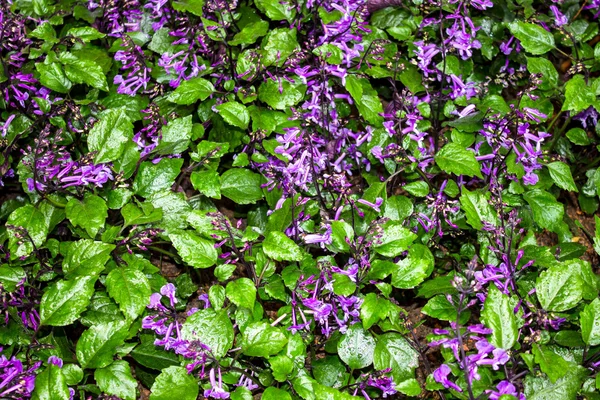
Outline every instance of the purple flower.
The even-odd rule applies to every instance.
[[[384,376],[380,376],[382,377],[374,378],[370,377],[366,383],[370,386],[376,388],[382,391],[382,397],[386,399],[388,395],[393,395],[397,393],[394,382],[392,377]]]
[[[122,36],[124,50],[120,50],[115,53],[114,59],[122,64],[121,70],[126,71],[121,74],[115,76],[113,83],[120,85],[117,89],[117,93],[133,96],[141,89],[146,90],[151,78],[151,70],[146,65],[145,56],[143,51],[140,46],[136,45],[127,35]]]
[[[13,357],[9,359],[4,355],[0,355],[0,398],[21,398],[26,399],[30,398],[34,388],[36,375],[35,372],[41,364],[40,362],[36,363],[30,368],[25,370],[21,361]],[[0,352],[3,350],[0,346]]]
[[[57,366],[60,368],[64,367],[63,366],[63,360],[60,358],[56,356],[52,356],[48,358],[47,362],[48,364],[52,364]]]
[[[550,8],[554,16],[554,24],[558,27],[560,27],[568,23],[568,19],[555,5],[551,5]]]
[[[330,224],[326,224],[326,231],[322,234],[308,234],[304,236],[304,242],[307,244],[319,244],[323,249],[327,245],[332,243],[332,238],[331,236],[332,228]]]
[[[175,305],[177,302],[177,300],[175,296],[176,289],[174,285],[171,283],[167,283],[169,284],[164,285],[160,290],[161,295],[165,296],[169,299],[171,306],[171,307],[175,307]]]
[[[508,395],[516,397],[519,400],[526,400],[526,397],[522,393],[518,393],[515,386],[510,382],[505,380],[500,382],[496,387],[497,391],[489,390],[485,392],[489,394],[489,400],[498,400],[504,395]]]
[[[204,390],[204,397],[209,397],[217,399],[227,399],[231,396],[228,392],[223,389],[222,384],[222,380],[220,368],[218,368],[218,384],[215,378],[215,369],[212,367],[209,374],[210,378],[211,389]]]
[[[453,389],[459,392],[462,392],[462,389],[454,383],[447,378],[451,374],[451,369],[446,364],[442,364],[440,367],[433,372],[433,376],[436,381],[441,384],[448,389]]]

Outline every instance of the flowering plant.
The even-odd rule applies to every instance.
[[[600,4],[597,0],[531,1],[489,0],[0,0],[0,398],[165,400],[226,399],[344,399],[413,398],[517,400],[600,398],[600,217],[600,130],[598,126],[600,83]]]

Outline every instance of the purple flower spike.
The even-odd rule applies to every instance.
[[[218,368],[218,384],[215,378],[215,369],[211,368],[209,375],[210,377],[211,389],[205,390],[204,395],[206,397],[210,397],[216,399],[228,399],[230,396],[230,394],[222,388],[222,380],[220,368]]]
[[[433,372],[433,376],[436,381],[441,384],[448,389],[453,389],[459,392],[462,392],[462,389],[454,383],[447,378],[451,374],[451,370],[446,364],[442,364],[440,367]]]

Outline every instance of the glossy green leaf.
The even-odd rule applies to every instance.
[[[486,298],[481,316],[484,324],[493,331],[489,342],[498,348],[509,350],[515,345],[518,337],[518,332],[517,317],[514,312],[515,306],[511,301],[510,297],[504,294],[494,285],[490,285],[488,289],[488,294]]]
[[[600,299],[596,298],[580,312],[580,323],[582,336],[585,343],[590,346],[596,346],[600,344]]]
[[[392,286],[403,289],[410,289],[415,287],[424,281],[428,277],[430,276],[434,268],[434,257],[428,247],[418,244],[414,244],[409,249],[407,257],[398,262],[398,269],[395,270],[392,275]]]
[[[124,400],[135,400],[136,398],[137,381],[133,376],[129,365],[126,361],[118,360],[108,366],[103,368],[96,369],[94,373],[94,378],[99,388],[105,393],[116,396]]]
[[[195,233],[191,231],[178,231],[169,234],[169,237],[183,261],[196,268],[207,268],[213,266],[217,261],[218,254],[212,242],[199,236]]]
[[[414,371],[419,365],[419,355],[411,346],[403,336],[397,333],[387,333],[378,337],[374,352],[374,356],[373,361],[375,369],[380,370],[391,368],[391,373],[395,380],[399,382],[414,376]]]
[[[449,173],[453,173],[457,175],[476,176],[482,179],[481,166],[475,157],[475,153],[466,149],[457,143],[449,143],[442,148],[435,156],[435,162],[442,170]]]
[[[203,101],[207,99],[210,95],[214,93],[215,89],[212,83],[206,79],[200,77],[196,77],[188,80],[184,80],[175,90],[168,95],[168,100],[176,104],[185,105],[195,104],[198,100]]]
[[[553,195],[543,190],[537,189],[524,193],[523,197],[531,207],[535,221],[540,227],[552,230],[556,228],[563,219],[564,211],[564,206],[556,200]]]
[[[42,325],[59,326],[65,326],[74,322],[87,307],[94,292],[94,283],[98,277],[86,276],[81,277],[76,277],[72,280],[60,280],[48,287],[45,291],[42,297],[40,307],[40,321]]]
[[[267,357],[279,353],[283,348],[287,344],[288,340],[281,328],[272,326],[268,323],[264,321],[259,322],[254,322],[249,324],[242,335],[241,346],[243,354],[252,357]]]
[[[560,312],[568,310],[576,306],[582,298],[583,294],[583,283],[580,273],[577,269],[568,267],[564,264],[556,264],[541,273],[536,280],[536,293],[542,307],[547,310]]]
[[[263,198],[264,195],[261,186],[262,180],[262,176],[247,169],[233,168],[226,171],[221,177],[221,194],[239,204],[253,204],[257,201]]]
[[[104,199],[89,192],[84,195],[83,202],[76,198],[72,198],[67,204],[65,208],[66,216],[73,225],[78,226],[86,230],[86,231],[91,238],[94,238],[100,229],[104,227],[105,221],[108,215],[108,208]]]
[[[227,102],[218,105],[215,107],[217,111],[223,118],[228,124],[232,125],[241,129],[247,129],[250,121],[250,115],[246,107],[240,103],[234,102]]]
[[[233,303],[239,307],[243,307],[253,310],[256,297],[256,288],[254,284],[250,279],[246,278],[239,278],[235,280],[228,283],[226,287],[226,295],[229,300]]]
[[[150,400],[196,400],[199,392],[199,387],[197,382],[193,375],[190,375],[184,367],[173,366],[164,369],[156,379],[151,389]]]
[[[204,309],[198,311],[188,318],[181,329],[182,337],[186,340],[197,340],[209,347],[213,356],[219,358],[223,358],[232,347],[234,339],[234,333],[233,326],[229,318],[226,310],[217,311],[210,309]]]
[[[81,336],[76,345],[76,351],[77,359],[83,368],[103,368],[109,365],[113,362],[113,357],[116,353],[117,347],[123,344],[128,334],[129,325],[124,321],[116,320],[116,321],[94,325],[87,329]]]
[[[31,397],[32,400],[68,400],[70,397],[69,391],[65,377],[60,367],[50,363],[43,371],[36,376],[35,381],[35,388]]]
[[[383,226],[383,235],[378,239],[373,247],[377,253],[387,257],[395,257],[399,255],[407,249],[418,236],[407,228],[403,226],[403,223],[395,221],[390,221]]]
[[[88,144],[90,151],[95,152],[95,157],[94,159],[96,163],[103,163],[117,160],[122,155],[126,145],[133,137],[133,125],[126,108],[111,109],[105,111],[91,129],[88,136]]]
[[[149,282],[144,273],[132,267],[128,267],[116,268],[111,271],[106,278],[105,285],[110,296],[116,301],[124,315],[133,320],[141,314],[149,303],[149,299],[152,292]]]
[[[289,238],[282,232],[273,231],[268,234],[263,243],[263,250],[267,256],[277,261],[299,261],[303,259],[303,254],[300,248],[293,240]]]
[[[538,24],[522,22],[523,21],[515,21],[507,25],[510,31],[516,38],[520,40],[521,44],[526,51],[532,54],[537,55],[544,54],[555,48],[555,43],[553,35]]]
[[[59,58],[64,67],[65,74],[71,82],[78,84],[86,84],[92,87],[108,92],[108,87],[105,74],[100,65],[90,59],[80,58],[68,52],[64,52],[60,54]]]
[[[360,369],[369,366],[373,363],[374,353],[376,344],[371,334],[363,328],[361,324],[354,324],[349,327],[346,332],[340,340],[337,347],[339,358],[352,369]]]
[[[548,164],[547,166],[551,176],[556,185],[562,189],[575,192],[578,192],[578,190],[574,180],[570,169],[568,165],[560,161],[556,161]]]

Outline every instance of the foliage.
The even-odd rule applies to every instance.
[[[600,82],[599,1],[568,0],[554,3],[501,0],[351,0],[16,0],[0,2],[0,308],[0,399],[199,399],[351,399],[358,398],[553,399],[600,398],[600,310],[598,268],[600,257],[600,130],[598,124]]]

